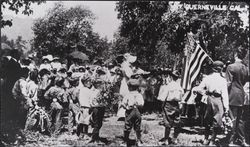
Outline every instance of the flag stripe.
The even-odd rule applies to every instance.
[[[192,76],[192,73],[191,75],[191,81],[194,81],[198,74],[199,74],[201,67],[201,65],[207,56],[205,54],[204,52],[204,54],[199,62],[199,64],[196,70],[193,71],[195,71]]]
[[[194,65],[193,63],[190,67],[190,71],[189,75],[190,73],[189,82],[188,80],[189,84],[188,82],[189,87],[188,87],[189,89],[193,81],[192,80],[193,73],[195,72],[197,71],[195,71],[201,58],[204,53],[205,52],[203,52],[198,48],[197,47],[198,52],[197,50],[197,55],[194,61]],[[197,59],[198,57],[198,61]]]
[[[199,53],[198,46],[197,46],[194,53],[192,54],[189,62],[190,63],[188,67],[186,78],[186,79],[185,83],[186,82],[184,90],[185,89],[191,90],[190,89],[190,80],[191,76],[190,78],[191,67],[195,64],[195,62],[198,57]]]
[[[182,81],[182,85],[183,89],[188,90],[190,90],[193,82],[199,73],[201,68],[201,66],[206,57],[208,57],[208,56],[204,51],[199,44],[196,47],[194,52],[191,56],[189,62],[187,60],[184,72],[184,76]]]
[[[185,85],[184,89],[188,89],[189,85],[188,87],[190,77],[189,73],[190,75],[190,67],[193,63],[194,65],[195,60],[193,59],[196,59],[198,55],[197,52],[197,50],[195,50],[195,53],[191,55],[190,62],[189,60],[190,64],[189,65],[187,61],[188,66],[186,67],[189,67],[185,70],[187,70],[186,75],[184,78],[187,80],[185,80],[185,84],[184,87]]]
[[[190,90],[185,93],[183,98],[186,103],[189,99],[191,95],[191,90]]]

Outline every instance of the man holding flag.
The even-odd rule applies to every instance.
[[[185,104],[189,99],[191,97],[192,85],[196,78],[200,72],[200,71],[202,64],[207,57],[213,62],[213,61],[208,55],[202,48],[199,43],[199,41],[194,39],[194,34],[191,32],[187,34],[188,42],[185,48],[185,54],[186,58],[184,60],[185,65],[184,66],[184,71],[182,75],[181,85],[185,92],[182,102],[184,103],[184,106],[186,106]],[[186,113],[186,107],[181,108],[183,109],[182,115]]]

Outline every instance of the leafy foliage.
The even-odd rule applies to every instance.
[[[20,36],[18,36],[15,40],[11,39],[11,41],[6,35],[2,35],[1,38],[1,44],[6,44],[7,46],[8,49],[9,47],[9,51],[15,49],[17,49],[19,52],[21,57],[22,56],[27,52],[27,42],[26,40],[22,40],[24,39]],[[0,53],[0,57],[2,57],[4,54],[9,55],[10,53],[8,51],[4,53],[4,52],[1,51]],[[2,50],[5,50],[5,47],[3,47]]]
[[[176,5],[181,6],[176,10],[170,9],[171,3],[165,2],[118,2],[117,4],[118,18],[122,21],[119,32],[119,36],[116,40],[119,45],[121,38],[126,38],[127,42],[127,51],[137,54],[140,61],[149,68],[158,67],[180,66],[183,56],[183,50],[187,42],[186,37],[187,32],[192,31],[196,38],[204,49],[210,56],[214,60],[221,60],[225,62],[233,59],[234,50],[243,45],[244,48],[248,48],[248,40],[249,28],[243,28],[243,23],[239,16],[240,11],[233,11],[229,9],[224,11],[212,10],[186,10],[183,4],[187,2],[182,2]],[[212,3],[202,2],[191,2],[190,0],[189,4],[196,4],[205,5],[209,4],[222,5],[226,5],[228,8],[232,5],[240,5],[241,7],[246,5],[246,3],[234,3],[228,2],[220,3],[216,2]],[[119,49],[116,45],[115,49]]]
[[[164,28],[164,24],[162,22],[162,17],[164,13],[168,11],[168,2],[162,1],[151,1],[138,2],[140,1],[134,2],[122,2],[122,1],[117,3],[116,9],[118,12],[118,18],[122,20],[120,31],[120,36],[128,38],[128,43],[129,51],[134,53],[138,56],[143,66],[147,65],[151,66],[154,60],[154,56],[156,53],[156,46],[157,42],[161,36]]]
[[[6,43],[9,47],[14,48],[15,46],[14,40],[12,39],[10,40],[6,35],[2,35],[1,38],[1,43]]]
[[[35,3],[40,4],[44,2],[44,0],[2,0],[0,1],[1,7],[1,9],[9,8],[8,9],[15,12],[16,14],[20,12],[20,11],[25,15],[29,15],[33,13],[33,11],[31,7],[30,7],[32,3]],[[2,28],[6,26],[12,26],[12,20],[5,20],[3,19],[3,15],[2,11],[0,12],[1,26],[0,24],[1,28]],[[21,10],[22,9],[24,10]]]
[[[89,55],[91,58],[102,55],[102,51],[107,47],[107,40],[101,39],[98,34],[93,32],[92,25],[95,18],[92,12],[84,7],[78,6],[67,9],[60,3],[56,3],[54,8],[49,11],[45,17],[36,20],[33,27],[34,34],[35,36],[33,42],[34,51],[38,51],[38,55],[51,54],[56,55],[62,58],[64,58],[70,53],[75,50],[81,51]]]

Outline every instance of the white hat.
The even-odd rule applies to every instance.
[[[48,60],[51,61],[53,60],[53,56],[51,55],[47,55]]]
[[[127,53],[126,54],[125,52],[124,57],[129,63],[133,63],[137,60],[137,56],[132,56],[131,54]]]
[[[61,58],[57,57],[54,57],[53,60],[59,60]]]
[[[51,55],[46,55],[48,56],[44,56],[43,55],[42,60],[46,59],[50,61],[54,60],[53,59],[53,56]]]

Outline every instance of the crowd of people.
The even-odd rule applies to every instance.
[[[146,107],[151,112],[151,108],[157,106],[159,111],[163,111],[163,121],[162,123],[165,127],[165,134],[163,143],[168,144],[178,144],[177,139],[183,125],[181,119],[181,115],[185,113],[183,109],[184,103],[183,97],[185,92],[180,85],[180,71],[161,70],[161,72],[147,72],[138,67],[136,64],[137,57],[127,53],[123,55],[121,61],[104,65],[102,64],[87,64],[78,59],[74,59],[71,65],[62,64],[61,59],[51,55],[43,56],[42,63],[38,66],[31,57],[18,61],[17,55],[14,53],[9,56],[4,56],[2,60],[1,82],[3,111],[2,120],[5,121],[10,120],[17,121],[21,128],[27,130],[38,130],[43,133],[51,135],[56,135],[64,131],[75,133],[80,137],[84,139],[89,139],[90,142],[101,142],[99,134],[102,124],[104,116],[108,109],[112,109],[119,118],[124,118],[124,144],[128,143],[130,131],[134,128],[137,138],[137,144],[142,146],[141,133],[141,116]],[[198,85],[194,88],[192,92],[202,94],[202,101],[206,105],[204,117],[205,132],[204,145],[211,145],[216,143],[216,137],[220,129],[224,129],[230,133],[227,134],[230,145],[239,139],[242,145],[246,145],[247,134],[243,130],[249,126],[245,122],[244,117],[246,109],[242,107],[249,104],[249,98],[243,88],[247,86],[249,78],[247,67],[241,63],[245,54],[242,50],[238,50],[235,57],[235,63],[228,65],[225,76],[222,73],[224,63],[216,60],[213,64],[213,73],[204,77]],[[88,129],[90,125],[93,129],[90,139],[88,135]],[[173,137],[169,137],[172,126],[174,129]],[[152,105],[155,100],[159,101],[159,105]],[[212,129],[212,138],[209,137],[211,127]]]

